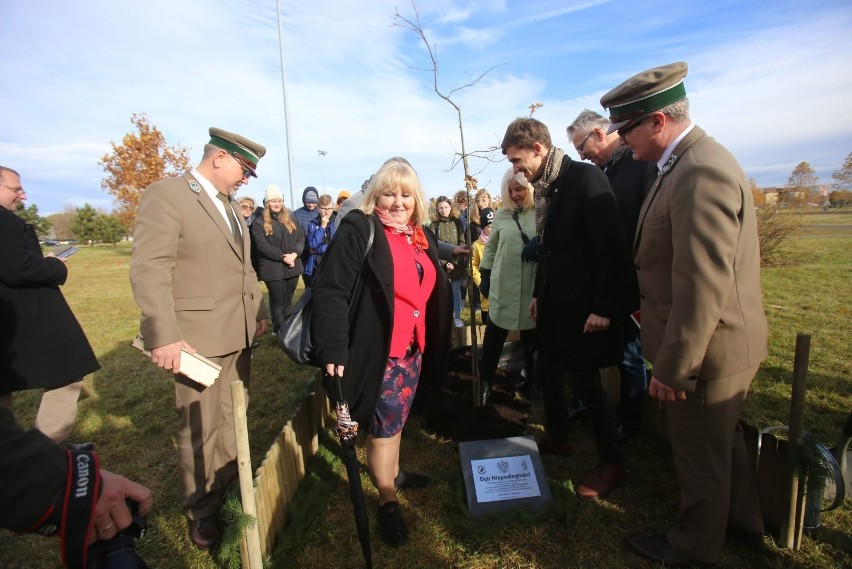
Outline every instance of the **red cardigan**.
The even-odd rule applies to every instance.
[[[389,357],[403,357],[413,340],[422,352],[426,347],[426,304],[436,283],[436,270],[425,253],[416,251],[415,247],[408,243],[406,235],[394,232],[385,226],[385,232],[391,252],[394,271],[394,316]],[[414,262],[419,262],[423,269],[422,282]]]

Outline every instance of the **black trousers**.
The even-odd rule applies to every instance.
[[[568,370],[574,397],[582,400],[589,414],[600,462],[624,463],[623,450],[617,441],[614,410],[607,397],[602,385],[599,369],[576,369],[573,362],[564,362],[559,347],[558,338],[538,336],[538,355],[536,377],[541,391],[545,412],[545,429],[549,437],[556,441],[565,441],[569,438],[568,401],[563,380],[563,370]]]
[[[283,317],[286,310],[290,305],[298,283],[298,276],[290,278],[264,282],[269,292],[269,301],[273,330],[276,334],[283,321]]]
[[[508,330],[501,328],[492,322],[489,317],[483,340],[480,373],[481,381],[486,382],[490,385],[494,380],[501,353],[508,334]],[[520,331],[522,345],[524,350],[526,377],[527,381],[534,382],[535,375],[534,362],[535,340],[535,328]]]

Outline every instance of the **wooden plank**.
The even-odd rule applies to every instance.
[[[234,419],[234,425],[236,441],[239,482],[243,511],[248,515],[256,517],[253,485],[246,411],[246,393],[242,381],[231,382],[231,397]],[[259,538],[258,525],[247,527],[244,531],[247,544],[247,568],[252,569],[262,569],[262,557],[261,552],[262,542]]]

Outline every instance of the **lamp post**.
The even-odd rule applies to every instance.
[[[324,172],[324,158],[327,154],[327,151],[323,150],[319,150],[317,151],[321,158],[321,171],[322,179],[323,193],[325,193]]]

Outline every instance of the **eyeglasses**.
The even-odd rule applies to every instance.
[[[621,128],[616,131],[620,137],[624,140],[626,135],[634,129],[641,125],[650,117],[646,116],[634,123],[625,127]]]
[[[243,210],[250,211],[252,210],[252,206],[247,204],[245,204],[240,206],[240,208]]]
[[[584,149],[584,148],[590,137],[594,134],[595,130],[591,130],[593,131],[590,131],[581,144],[575,147],[576,151],[577,151],[581,158],[585,156]]]
[[[242,170],[243,178],[247,178],[252,176],[253,174],[252,170],[248,168],[242,160],[233,154],[228,154],[241,166]]]
[[[26,192],[23,187],[12,187],[8,185],[0,183],[0,187],[1,186],[5,187],[19,195],[25,194]]]
[[[322,211],[333,211],[334,208],[330,207],[320,207],[319,209]]]

